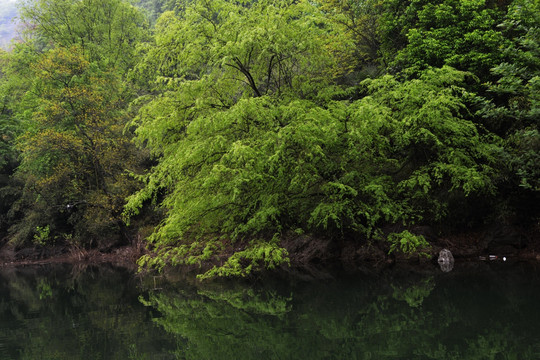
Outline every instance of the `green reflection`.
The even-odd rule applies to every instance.
[[[157,292],[142,300],[145,304],[158,310],[161,315],[153,320],[177,338],[176,359],[473,359],[540,359],[539,321],[540,317],[535,307],[540,297],[537,280],[535,287],[528,283],[515,283],[515,278],[500,278],[488,269],[487,273],[467,273],[450,276],[431,275],[396,277],[391,276],[313,284],[303,284],[282,289],[249,286],[244,287],[203,289],[187,288]]]
[[[395,268],[379,274],[360,275],[348,279],[288,284],[277,281],[257,285],[228,281],[200,284],[183,281],[171,283],[168,277],[137,279],[128,271],[109,267],[81,268],[63,267],[6,269],[0,270],[0,360],[38,359],[57,360],[78,359],[90,360],[259,359],[473,359],[540,359],[540,314],[537,309],[540,298],[540,271],[530,267],[510,269],[484,266],[445,274],[437,270],[420,274]]]
[[[414,307],[418,307],[423,303],[424,299],[428,297],[435,286],[434,279],[432,276],[430,276],[415,284],[408,286],[399,286],[392,285],[393,290],[394,288],[393,297],[394,299],[406,301],[409,306]]]
[[[156,359],[170,359],[174,358],[161,348],[169,338],[151,323],[148,311],[137,300],[139,291],[135,285],[133,277],[126,271],[107,267],[91,268],[46,267],[38,268],[4,270],[0,272],[0,360],[21,359],[73,360],[74,359],[95,360]]]

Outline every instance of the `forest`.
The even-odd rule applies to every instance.
[[[105,251],[143,241],[147,249],[138,262],[141,267],[200,266],[202,277],[246,276],[255,271],[285,266],[303,249],[324,239],[327,251],[342,253],[351,247],[358,252],[413,258],[433,256],[436,239],[502,224],[538,234],[540,230],[540,0],[137,0],[30,0],[19,5],[21,39],[13,42],[10,51],[0,51],[0,242],[15,249],[64,247]]]

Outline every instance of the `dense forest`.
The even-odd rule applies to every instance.
[[[377,248],[393,255],[431,255],[433,240],[449,233],[465,232],[499,223],[528,229],[539,228],[540,156],[540,0],[167,0],[142,0],[134,4],[126,0],[31,0],[19,6],[22,35],[9,52],[0,52],[0,239],[14,248],[60,246],[107,250],[145,238],[149,251],[139,261],[140,265],[154,267],[207,264],[204,276],[245,275],[255,270],[287,264],[299,245],[325,238],[332,248]],[[428,227],[433,237],[416,230]]]

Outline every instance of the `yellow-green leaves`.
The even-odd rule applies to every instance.
[[[362,84],[370,95],[358,101],[328,101],[323,105],[301,98],[291,99],[268,95],[241,99],[229,107],[195,112],[190,122],[184,124],[181,133],[160,143],[163,149],[159,163],[148,176],[148,187],[132,197],[127,207],[133,211],[155,191],[165,191],[163,203],[168,215],[152,237],[160,258],[149,262],[159,264],[164,260],[180,263],[225,257],[223,264],[205,275],[245,275],[260,266],[272,266],[285,253],[279,249],[279,241],[272,242],[274,250],[266,251],[269,234],[280,234],[297,229],[334,236],[352,233],[374,238],[384,223],[412,223],[421,218],[440,219],[443,204],[437,196],[441,191],[461,195],[490,191],[489,147],[483,146],[474,124],[464,118],[463,91],[459,86],[465,75],[450,68],[427,72],[421,79],[401,82],[390,76]],[[154,120],[140,125],[139,136],[153,132]]]
[[[120,233],[120,216],[125,197],[135,188],[134,181],[128,177],[126,170],[134,166],[137,153],[123,132],[126,121],[125,103],[127,95],[117,73],[100,69],[85,56],[80,47],[75,46],[70,48],[60,47],[42,54],[32,68],[35,74],[36,106],[31,112],[30,124],[17,141],[21,163],[16,174],[25,185],[22,201],[25,215],[23,222],[26,227],[50,225],[51,241],[62,232],[85,244],[108,237],[113,241]],[[14,241],[23,242],[28,235],[18,229],[14,231]]]

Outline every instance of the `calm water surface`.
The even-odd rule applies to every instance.
[[[0,269],[0,359],[196,359],[517,359],[540,359],[540,267],[534,264],[516,263],[482,263],[478,264],[457,264],[453,272],[445,273],[435,268],[417,272],[396,268],[377,273],[364,273],[333,280],[310,282],[266,281],[264,285],[250,285],[233,281],[199,285],[182,281],[171,282],[161,278],[133,276],[129,271],[108,266],[94,267],[55,266]]]

